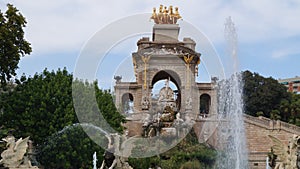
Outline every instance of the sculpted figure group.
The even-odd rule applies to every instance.
[[[179,13],[178,8],[179,7],[175,7],[175,11],[174,13],[173,8],[171,5],[167,10],[167,7],[162,5],[160,5],[159,11],[157,14],[156,9],[157,8],[153,8],[153,10],[152,17],[149,19],[153,19],[156,24],[176,24],[178,19],[180,19],[182,18]]]

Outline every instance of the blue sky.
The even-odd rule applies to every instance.
[[[92,0],[56,0],[52,1],[40,0],[2,0],[0,3],[0,10],[6,10],[6,4],[11,3],[18,8],[26,18],[28,23],[25,30],[26,38],[32,45],[33,50],[32,54],[21,59],[19,66],[18,75],[24,73],[27,75],[32,75],[37,72],[41,72],[46,66],[49,70],[66,67],[71,72],[73,73],[77,58],[84,46],[93,35],[107,25],[125,17],[136,14],[151,13],[153,7],[159,7],[160,4],[178,6],[184,21],[190,23],[204,34],[215,48],[225,66],[229,64],[225,54],[225,43],[223,34],[225,19],[229,16],[231,16],[237,28],[238,40],[238,54],[240,66],[240,70],[249,70],[259,73],[264,76],[278,78],[284,78],[300,76],[299,66],[300,60],[300,0],[250,0],[229,1],[225,0],[192,0],[180,1],[170,0],[166,1],[150,0],[130,0],[122,1],[112,0],[108,1]],[[135,36],[126,41],[126,45],[114,47],[110,57],[115,57],[110,62],[115,65],[115,60],[122,60],[130,58],[131,53],[136,50],[136,42],[140,37]],[[200,68],[198,81],[208,81],[210,74],[205,70],[204,63]],[[121,72],[115,71],[105,78],[112,79],[112,74]],[[202,56],[204,62],[207,56]],[[114,59],[118,57],[125,57],[122,59]]]

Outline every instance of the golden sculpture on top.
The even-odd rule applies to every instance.
[[[179,7],[175,7],[175,12],[173,12],[173,6],[169,6],[168,10],[167,7],[162,5],[160,5],[158,14],[156,11],[156,8],[153,8],[153,12],[151,18],[149,19],[153,19],[156,24],[176,24],[178,19],[180,19],[182,18],[179,13],[178,8]]]

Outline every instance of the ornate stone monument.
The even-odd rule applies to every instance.
[[[124,82],[117,79],[114,87],[115,95],[115,104],[121,111],[125,104],[126,96],[130,96],[133,107],[133,113],[128,114],[124,113],[127,117],[127,127],[131,135],[145,135],[156,136],[161,129],[169,124],[173,124],[176,119],[176,114],[180,112],[180,123],[189,124],[195,122],[200,115],[200,104],[201,96],[206,96],[204,100],[205,109],[207,114],[212,114],[216,112],[216,107],[210,105],[216,104],[216,92],[213,88],[214,85],[210,83],[197,83],[196,78],[198,75],[198,66],[200,63],[200,54],[195,50],[196,42],[190,38],[183,38],[183,40],[178,40],[180,29],[178,22],[181,18],[178,8],[173,6],[167,7],[161,5],[157,11],[154,7],[152,16],[148,16],[154,21],[152,40],[148,37],[143,37],[137,42],[138,50],[132,53],[133,73],[137,81],[129,82]],[[154,98],[154,90],[155,84],[162,80],[165,80],[165,86],[160,90],[158,98]],[[176,86],[176,90],[169,87],[171,83]],[[166,129],[172,133],[173,129]]]

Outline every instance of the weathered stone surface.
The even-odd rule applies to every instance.
[[[274,136],[284,143],[282,144],[288,145],[290,138],[295,134],[300,136],[300,127],[283,122],[278,120],[276,121],[263,117],[253,117],[248,115],[244,115],[244,122],[246,135],[246,139],[248,151],[249,165],[250,169],[266,169],[266,161],[267,155],[270,151],[273,144],[272,140],[270,139],[268,135]],[[194,130],[197,135],[200,142],[204,140],[202,133],[203,133],[203,126],[211,119],[207,118],[209,119],[204,119],[198,120],[194,126]],[[218,147],[218,140],[216,130],[212,128],[213,131],[210,132],[210,137],[206,142],[214,147]],[[225,140],[227,138],[222,138]]]
[[[176,128],[175,128],[169,127],[171,128],[162,128],[161,131],[161,135],[164,136],[176,136]]]

